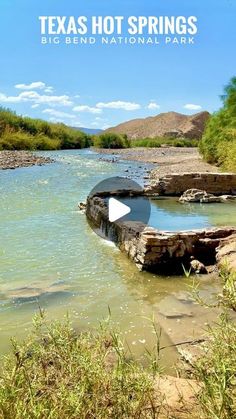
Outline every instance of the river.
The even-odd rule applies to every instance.
[[[55,159],[55,163],[43,166],[0,171],[0,238],[0,355],[9,351],[11,336],[24,337],[31,328],[33,315],[37,312],[39,306],[46,309],[49,319],[62,319],[68,312],[76,329],[80,330],[93,328],[109,315],[107,310],[111,309],[111,321],[121,332],[135,356],[140,357],[145,353],[146,348],[152,348],[156,339],[152,324],[153,314],[157,324],[171,305],[185,305],[186,310],[191,310],[191,316],[186,315],[186,320],[169,316],[172,323],[159,322],[163,329],[161,340],[164,346],[171,344],[171,330],[182,327],[183,338],[186,327],[192,328],[199,318],[205,325],[204,310],[191,300],[188,278],[182,277],[171,277],[164,278],[145,272],[140,273],[132,262],[111,243],[102,239],[91,230],[83,213],[78,210],[78,202],[84,201],[90,190],[100,181],[106,177],[128,175],[137,181],[141,181],[149,166],[145,163],[124,161],[114,163],[103,160],[99,154],[87,150],[44,153]],[[223,214],[221,207],[197,206],[186,207],[174,201],[163,200],[153,202],[150,224],[161,228],[170,230],[225,224],[236,224],[236,206],[225,205]],[[208,297],[215,294],[219,288],[219,282],[208,278],[201,281],[201,293]],[[164,363],[169,369],[177,356],[175,349],[163,351]]]

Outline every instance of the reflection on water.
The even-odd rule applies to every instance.
[[[89,227],[85,217],[77,208],[77,203],[83,201],[96,183],[109,176],[121,176],[128,166],[134,180],[139,180],[138,176],[143,175],[148,166],[139,162],[121,162],[114,164],[99,160],[97,155],[84,150],[48,153],[58,160],[54,164],[38,167],[0,172],[0,191],[1,195],[0,210],[0,335],[0,353],[6,352],[9,347],[9,337],[15,335],[22,338],[31,326],[31,318],[40,306],[47,309],[49,318],[62,318],[67,311],[71,314],[75,327],[80,329],[94,327],[103,318],[107,317],[109,306],[111,310],[113,323],[120,328],[133,352],[140,356],[144,351],[146,346],[151,347],[155,344],[155,337],[150,320],[154,313],[156,320],[161,324],[166,315],[160,313],[159,304],[172,294],[176,302],[181,295],[188,295],[189,288],[185,278],[161,278],[148,273],[140,273],[132,263],[110,243],[101,239]],[[171,214],[172,220],[176,203],[160,201],[156,210],[159,214],[158,219],[166,225],[162,218],[166,208]],[[217,289],[217,283],[208,281],[201,284],[202,292],[208,295]],[[165,353],[165,364],[171,365],[177,354],[171,349]],[[195,304],[191,301],[185,307],[193,312],[193,316],[188,318],[188,328],[195,320]],[[180,327],[184,312],[180,315],[169,319],[176,327]],[[164,331],[162,341],[165,346],[172,342]],[[214,217],[204,214],[210,224],[214,222]],[[169,325],[163,324],[164,329],[171,335]],[[184,206],[180,206],[179,211],[185,211]]]

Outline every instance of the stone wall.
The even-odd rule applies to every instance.
[[[172,174],[162,177],[158,178],[150,176],[150,185],[146,188],[146,192],[150,194],[154,194],[174,196],[181,196],[186,190],[191,189],[198,189],[203,190],[215,195],[236,194],[236,174],[226,173],[184,173],[180,174]]]
[[[95,196],[87,198],[86,214],[89,221],[102,230],[105,236],[110,238],[121,250],[125,251],[128,255],[136,264],[139,269],[159,273],[175,274],[176,273],[183,273],[183,264],[187,269],[190,265],[190,258],[193,256],[208,266],[216,262],[216,248],[220,245],[221,240],[236,232],[236,228],[232,227],[214,228],[180,232],[163,232],[150,227],[145,227],[141,222],[122,222],[118,221],[113,223],[109,222],[108,217],[108,210],[106,200],[104,196]]]

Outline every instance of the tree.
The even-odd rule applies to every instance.
[[[222,165],[224,169],[236,170],[236,77],[233,77],[225,88],[224,93],[221,97],[223,103],[223,107],[219,111],[212,115],[208,122],[202,139],[200,143],[200,150],[206,160],[211,163]]]

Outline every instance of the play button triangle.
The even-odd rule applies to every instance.
[[[109,201],[109,221],[112,222],[116,221],[121,218],[130,213],[131,212],[131,208],[118,200],[114,198],[110,198]]]

